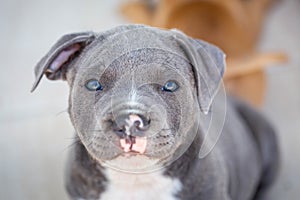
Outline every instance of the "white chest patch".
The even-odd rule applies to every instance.
[[[164,176],[161,171],[151,173],[143,174],[135,174],[125,173],[108,169],[107,169],[105,174],[108,180],[107,188],[105,192],[101,194],[99,200],[177,200],[175,194],[180,191],[182,187],[181,183],[178,179],[174,179]]]

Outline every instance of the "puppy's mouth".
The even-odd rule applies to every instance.
[[[143,154],[145,152],[147,144],[147,138],[145,137],[137,136],[132,134],[132,133],[136,133],[141,131],[144,127],[144,124],[142,120],[139,116],[132,114],[130,116],[129,114],[129,119],[126,119],[125,132],[126,134],[120,140],[120,145],[124,152],[126,153],[130,152]]]
[[[136,136],[126,135],[125,138],[121,138],[120,141],[120,145],[124,152],[127,153],[129,152],[143,154],[145,152],[147,144],[147,138],[145,137],[140,137]]]

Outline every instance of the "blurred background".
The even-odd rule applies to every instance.
[[[17,0],[0,0],[0,34],[1,38],[0,55],[1,59],[0,72],[0,200],[40,200],[67,199],[63,184],[65,160],[68,152],[68,147],[72,142],[74,132],[67,114],[68,85],[62,81],[52,82],[44,79],[34,93],[29,93],[34,79],[33,70],[34,66],[60,36],[66,33],[89,30],[102,31],[120,24],[129,23],[119,12],[121,0],[91,0],[87,1],[73,0],[29,0],[25,1]],[[300,0],[282,0],[268,11],[262,30],[261,36],[256,48],[261,51],[280,51],[286,53],[290,59],[287,63],[274,66],[266,70],[266,94],[260,108],[270,119],[278,131],[282,157],[281,171],[278,180],[270,194],[270,200],[295,200],[300,198],[300,155],[300,61]]]

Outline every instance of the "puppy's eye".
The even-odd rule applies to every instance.
[[[168,83],[167,81],[163,87],[162,86],[162,91],[170,92],[174,92],[175,91],[179,88],[178,84],[174,81],[168,81]]]
[[[103,89],[102,85],[95,79],[90,79],[92,80],[88,80],[85,85],[86,88],[90,91],[98,91]]]

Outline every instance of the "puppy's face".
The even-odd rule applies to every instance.
[[[141,26],[123,26],[101,34],[85,33],[72,34],[64,36],[39,63],[36,68],[37,79],[34,87],[35,89],[44,73],[50,79],[66,79],[70,86],[69,113],[72,121],[80,140],[91,156],[102,164],[119,170],[135,172],[143,172],[167,165],[182,155],[191,144],[198,130],[200,109],[206,114],[222,77],[224,65],[224,56],[220,50],[204,42],[193,40],[179,32],[165,31],[153,28]]]
[[[192,68],[188,60],[170,52],[150,48],[134,50],[121,55],[107,66],[94,60],[85,60],[77,70],[71,91],[70,102],[70,114],[77,132],[82,142],[93,157],[113,167],[129,170],[138,168],[144,170],[149,164],[159,166],[176,158],[186,150],[195,135],[197,129],[198,107],[195,83]],[[126,166],[120,167],[117,161],[127,162]],[[135,158],[139,160],[134,163]]]

